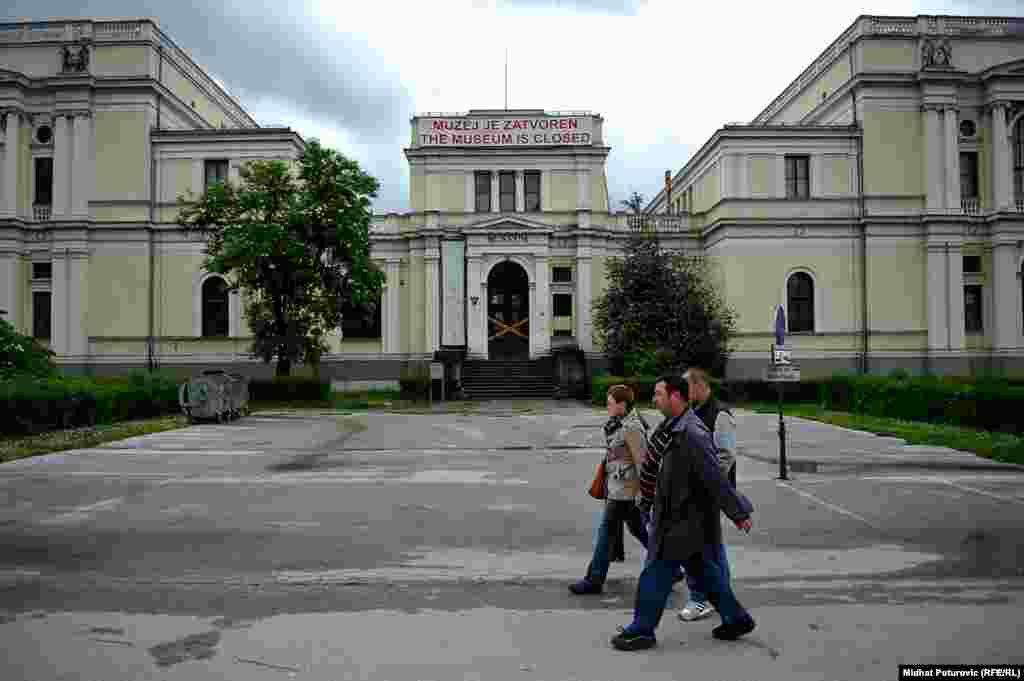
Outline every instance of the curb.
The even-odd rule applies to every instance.
[[[885,470],[949,470],[972,471],[992,471],[1024,473],[1024,466],[1013,464],[997,462],[982,459],[976,463],[945,462],[939,461],[911,462],[906,461],[892,462],[868,462],[860,463],[832,462],[803,459],[787,459],[787,470],[796,473],[857,472],[867,472]],[[749,458],[760,462],[779,465],[779,459],[742,452],[736,456]]]

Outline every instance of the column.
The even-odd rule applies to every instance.
[[[1003,102],[996,102],[991,107],[993,134],[993,161],[992,174],[993,196],[993,209],[998,210],[1005,210],[1010,206],[1011,200],[1010,184],[1011,172],[1011,149],[1006,118],[1007,104]]]
[[[400,259],[388,259],[385,264],[386,280],[386,287],[383,299],[382,319],[385,325],[383,332],[383,353],[401,353],[401,316],[400,309],[401,305],[400,274]]]
[[[0,253],[0,319],[4,319],[18,329],[23,315],[22,297],[23,273],[20,267],[22,260],[13,248]]]
[[[439,254],[435,251],[428,253],[425,257],[425,285],[426,289],[424,299],[426,346],[427,352],[433,353],[439,349],[439,317],[440,313],[439,296],[439,280],[438,276]]]
[[[482,281],[482,265],[480,256],[472,256],[467,258],[467,286],[466,315],[468,330],[467,351],[470,356],[477,357],[486,357],[487,353],[486,332],[486,321],[484,314],[487,303],[486,281]]]
[[[948,107],[945,111],[944,133],[946,162],[946,207],[956,213],[961,212],[959,158],[958,143],[958,115],[956,107]]]
[[[578,251],[576,266],[577,279],[576,292],[576,306],[575,315],[576,325],[575,334],[578,345],[585,353],[593,353],[592,322],[592,312],[591,307],[592,301],[591,262],[590,249],[588,248],[584,251]]]
[[[524,175],[522,170],[515,170],[515,208],[516,212],[524,212],[525,208],[524,185]]]
[[[472,170],[466,171],[465,211],[469,213],[475,212],[475,172]]]
[[[1008,350],[1018,346],[1018,316],[1020,307],[1017,295],[1019,284],[1017,277],[1016,243],[1008,241],[994,241],[993,246],[992,297],[993,301],[991,308],[993,312],[991,337],[994,350]],[[986,325],[990,322],[983,320]]]
[[[92,120],[90,111],[77,113],[73,119],[73,163],[74,169],[71,185],[72,196],[71,207],[71,218],[84,220],[89,218],[88,202],[93,192],[94,186],[94,167],[92,151]]]
[[[949,279],[949,299],[950,303],[949,314],[950,327],[949,332],[951,350],[963,350],[965,346],[965,335],[964,295],[962,242],[950,243],[948,255]]]
[[[69,249],[66,255],[66,282],[62,285],[66,287],[66,304],[65,308],[66,332],[65,354],[77,362],[85,361],[88,350],[87,328],[86,318],[88,294],[88,251],[81,247]]]
[[[551,336],[550,323],[550,308],[551,298],[549,282],[549,263],[547,257],[536,257],[535,262],[535,294],[531,309],[536,311],[531,322],[531,342],[535,356],[544,356],[550,354],[550,340]]]
[[[1,214],[6,217],[13,218],[17,217],[18,185],[18,152],[20,148],[20,141],[21,113],[13,111],[6,111],[5,116],[6,129],[3,174],[3,204]]]
[[[924,108],[925,126],[925,143],[926,193],[927,197],[926,206],[928,211],[939,211],[944,205],[942,173],[943,149],[940,132],[939,109],[934,106],[928,106]]]
[[[491,213],[498,213],[500,208],[499,177],[499,171],[495,170],[491,170]]]
[[[70,127],[71,117],[59,113],[54,120],[53,184],[52,197],[53,195],[52,213],[53,219],[58,220],[70,219],[70,183],[71,147],[72,141]]]
[[[945,244],[930,241],[927,245],[927,283],[926,296],[928,303],[927,317],[928,327],[928,347],[930,351],[943,350],[948,346],[947,329],[948,323],[947,314],[946,259]]]

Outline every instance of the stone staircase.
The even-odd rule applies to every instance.
[[[462,372],[462,386],[469,399],[482,400],[517,398],[551,399],[556,393],[553,362],[549,357],[534,360],[520,359],[466,360]]]

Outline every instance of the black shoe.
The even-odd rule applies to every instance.
[[[585,579],[584,579],[572,584],[568,588],[573,594],[582,595],[601,594],[603,590],[603,585],[596,584]]]
[[[619,650],[629,651],[633,651],[649,649],[655,647],[657,643],[656,638],[653,634],[627,633],[625,630],[620,633],[611,639],[612,646]]]
[[[735,640],[753,631],[756,625],[752,617],[748,617],[747,619],[728,624],[723,624],[713,629],[713,637],[720,640]]]

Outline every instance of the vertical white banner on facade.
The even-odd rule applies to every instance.
[[[462,346],[466,344],[465,331],[465,241],[443,240],[441,244],[442,282],[442,346]]]

